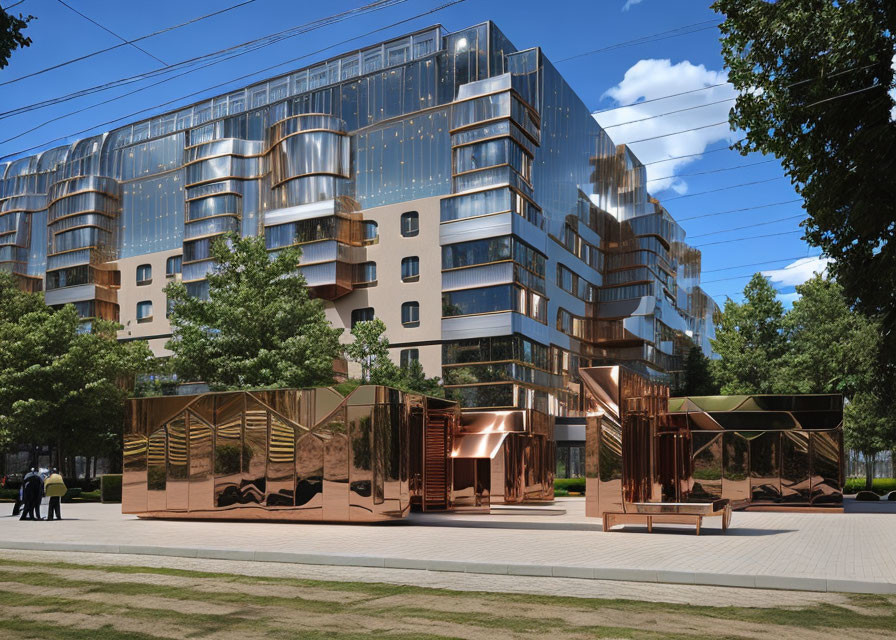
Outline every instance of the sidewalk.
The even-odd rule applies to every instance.
[[[16,518],[0,515],[0,548],[135,554],[327,565],[417,569],[458,572],[692,584],[819,591],[896,593],[896,505],[880,513],[855,513],[862,505],[847,504],[847,514],[735,513],[728,533],[722,535],[711,518],[699,537],[689,528],[657,528],[652,535],[637,527],[603,533],[594,518],[584,518],[584,499],[560,499],[554,505],[567,512],[560,515],[534,515],[531,509],[517,515],[412,514],[407,520],[383,525],[357,525],[238,522],[141,520],[121,514],[119,505],[82,504],[64,505],[62,522],[21,522]]]

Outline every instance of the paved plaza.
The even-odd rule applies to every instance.
[[[408,520],[382,525],[310,524],[254,522],[140,520],[120,513],[120,506],[95,504],[63,505],[63,522],[21,522],[16,518],[0,516],[0,548],[169,556],[231,560],[508,575],[818,591],[896,593],[896,505],[847,503],[847,513],[735,512],[730,530],[724,535],[711,518],[699,538],[690,527],[657,528],[651,535],[636,526],[604,533],[596,519],[584,518],[584,499],[558,499],[548,516],[536,509],[508,510],[499,515],[413,514]]]

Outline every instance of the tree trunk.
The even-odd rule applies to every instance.
[[[866,454],[865,457],[866,485],[865,489],[868,491],[871,491],[873,486],[875,454]]]

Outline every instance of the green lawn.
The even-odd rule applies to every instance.
[[[788,608],[762,608],[691,606],[635,601],[453,591],[396,585],[271,578],[130,566],[123,567],[0,560],[0,625],[5,639],[58,638],[90,639],[229,638],[248,640],[267,638],[457,638],[495,640],[506,638],[671,638],[686,639],[733,638],[844,637],[896,638],[896,596],[844,596],[843,606],[824,605]]]

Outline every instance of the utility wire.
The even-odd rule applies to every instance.
[[[235,52],[239,52],[217,63],[253,51],[349,18],[359,14],[377,10],[405,2],[408,0],[377,0],[366,5],[352,9],[278,32],[185,60],[154,70],[115,80],[67,94],[0,113],[1,118],[28,112],[120,86],[137,82],[197,64],[203,60],[217,57]],[[17,81],[17,79],[1,83],[0,86]]]
[[[726,125],[730,123],[727,120],[710,124],[694,127],[687,129],[654,136],[637,140],[629,141],[620,144],[630,145],[658,139],[690,132],[722,125]]]
[[[7,6],[2,8],[5,12],[23,3],[26,0],[19,0],[19,1]]]
[[[736,100],[736,97],[732,97],[716,101],[688,107],[671,111],[665,112],[650,116],[634,120],[614,124],[605,126],[601,126],[604,130],[641,122],[678,113],[680,113],[702,108]]]
[[[800,256],[783,259],[778,259],[761,262],[746,264],[708,270],[702,270],[703,274],[742,268],[765,265],[777,262],[788,262],[794,260],[800,260],[808,258],[814,258],[823,257],[823,254],[819,254],[815,256]]]
[[[803,201],[800,197],[796,199],[747,207],[735,209],[727,210],[692,216],[686,218],[676,219],[678,222],[682,222],[695,219],[715,216],[764,208],[786,204],[790,204]]]
[[[761,226],[792,220],[798,218],[804,220],[806,219],[805,212],[797,215],[785,217],[763,222],[758,222],[743,226],[719,230],[690,236],[690,239],[709,236]]]
[[[140,114],[158,109],[230,84],[298,61],[318,54],[328,50],[414,20],[440,11],[466,1],[467,0],[453,0],[437,7],[350,38],[332,44],[304,55],[260,69],[174,99],[149,107],[122,116],[40,144],[2,156],[0,161],[61,141],[67,140],[98,128],[113,124]]]
[[[717,27],[721,22],[716,19],[705,21],[682,26],[677,28],[630,40],[621,42],[615,44],[569,56],[556,61],[557,64],[574,59],[624,47],[658,40],[662,40],[691,34]],[[702,27],[689,31],[682,31],[693,27]],[[708,26],[701,26],[709,23],[713,23]]]
[[[645,100],[629,103],[592,111],[593,115],[625,108],[637,106],[671,98],[711,89],[727,85],[732,85],[732,82],[721,82],[681,92],[660,96]],[[877,65],[875,64],[864,65],[864,66],[847,69],[828,75],[810,78],[794,82],[783,87],[788,89],[816,80],[824,80],[867,69]]]
[[[715,189],[667,198],[663,199],[663,204],[670,201],[679,199],[692,197],[737,188],[759,184],[767,183],[772,181],[779,180],[786,178],[788,176],[780,176],[771,178],[723,187]]]
[[[755,273],[747,274],[711,280],[701,282],[700,285],[726,281],[735,280],[746,278],[751,278]],[[767,271],[784,271],[795,268],[803,267],[805,264],[795,264],[777,269],[769,270]],[[807,256],[799,259],[824,257],[820,254],[816,256]]]
[[[46,73],[95,56],[128,45],[168,32],[178,29],[183,27],[230,11],[243,6],[256,2],[258,0],[247,0],[214,12],[203,15],[175,25],[102,49],[71,59],[62,62],[40,70],[0,83],[0,86],[14,83],[29,78]],[[16,4],[21,4],[22,0]]]
[[[57,2],[96,26],[102,29],[112,35],[123,43],[128,45],[141,52],[163,65],[167,65],[167,63],[145,49],[134,43],[127,40],[108,28],[68,4],[63,0],[57,0]]]
[[[736,242],[756,239],[779,236],[797,233],[802,233],[802,230],[793,230],[791,231],[781,232],[777,233],[752,236],[748,236],[726,240],[698,244],[692,246],[696,248],[713,245],[724,244]]]
[[[689,173],[677,174],[656,178],[651,178],[646,182],[651,182],[675,178],[690,177],[736,170],[758,165],[771,163],[776,161],[776,159],[770,159],[736,166]]]

